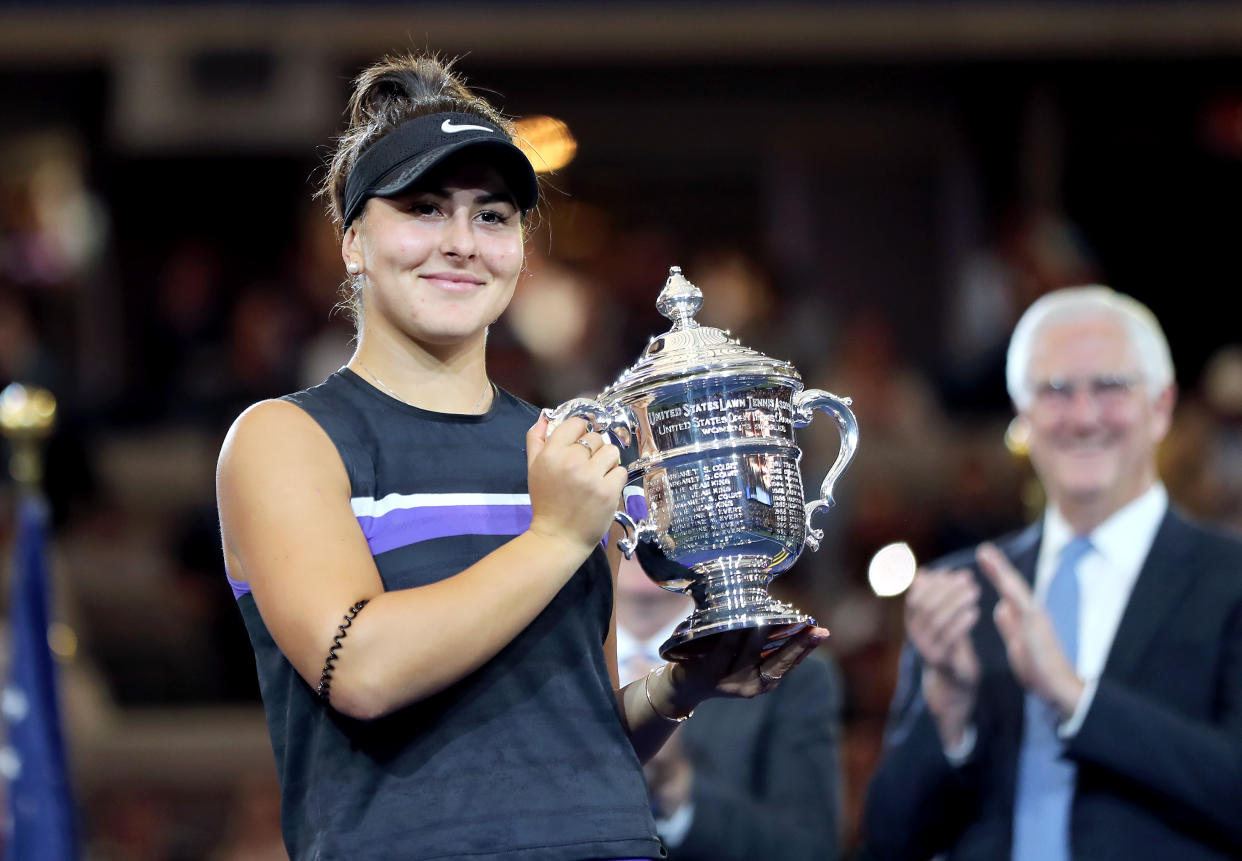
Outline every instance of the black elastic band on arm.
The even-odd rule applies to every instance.
[[[369,601],[365,599],[353,604],[344,618],[343,624],[338,626],[338,634],[335,635],[323,668],[319,682],[316,688],[316,694],[325,703],[329,701],[330,686],[332,678],[333,665],[337,659],[337,653],[340,648],[349,628],[359,612]]]

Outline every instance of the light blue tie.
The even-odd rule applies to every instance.
[[[1053,708],[1043,700],[1028,693],[1025,699],[1024,731],[1018,766],[1014,820],[1013,861],[1068,861],[1071,857],[1069,842],[1069,814],[1074,788],[1076,770],[1073,763],[1061,757],[1063,745],[1056,732],[1057,716]],[[1075,666],[1078,648],[1079,589],[1076,571],[1078,563],[1091,548],[1088,537],[1073,538],[1062,550],[1057,569],[1050,583],[1045,604],[1069,663]]]

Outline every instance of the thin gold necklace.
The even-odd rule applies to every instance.
[[[414,406],[385,383],[359,359],[358,364],[378,385],[378,386],[395,399],[405,404]],[[493,389],[491,382],[488,380],[485,387],[478,400],[469,412],[477,415],[481,413],[484,402],[488,395]]]

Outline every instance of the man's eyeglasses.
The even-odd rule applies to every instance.
[[[1073,402],[1079,390],[1085,390],[1091,399],[1101,406],[1107,406],[1122,403],[1141,380],[1138,375],[1100,375],[1091,377],[1075,378],[1054,378],[1035,384],[1034,391],[1036,402],[1050,406],[1064,406]]]

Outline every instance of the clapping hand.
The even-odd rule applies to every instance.
[[[960,742],[974,707],[980,674],[979,660],[969,634],[979,617],[979,587],[970,569],[940,570],[920,569],[906,595],[905,616],[907,634],[922,658],[924,666],[922,685],[923,695],[945,747],[955,746]]]
[[[987,542],[978,548],[977,557],[981,570],[997,590],[999,599],[994,611],[995,622],[1005,644],[1011,669],[1023,687],[1052,704],[1059,712],[1061,720],[1068,719],[1074,712],[1084,687],[1062,649],[1049,614],[1035,599],[1028,584],[999,549]]]

